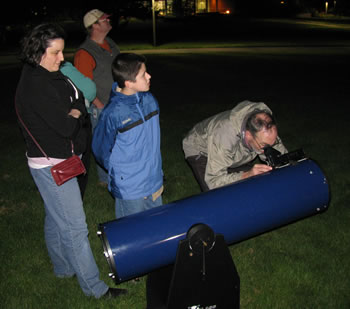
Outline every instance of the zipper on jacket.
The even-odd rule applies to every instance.
[[[136,106],[139,112],[144,123],[145,123],[145,119],[143,114],[141,110],[139,102],[140,102],[140,98],[137,92],[136,95],[137,101]]]

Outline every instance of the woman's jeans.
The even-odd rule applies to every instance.
[[[60,278],[69,277],[76,275],[83,292],[87,295],[99,298],[107,292],[108,287],[104,282],[99,279],[99,272],[91,250],[88,238],[88,232],[85,215],[78,183],[75,177],[58,187],[51,176],[50,167],[47,168],[37,169],[30,168],[30,171],[44,202],[46,215],[44,228],[46,245],[54,268],[55,275]]]

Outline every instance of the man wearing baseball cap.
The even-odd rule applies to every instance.
[[[81,44],[76,53],[74,59],[74,65],[80,72],[94,81],[97,89],[97,94],[90,107],[89,112],[91,117],[92,131],[96,127],[99,116],[105,104],[107,104],[109,99],[109,95],[112,87],[113,81],[111,66],[116,56],[120,53],[120,49],[112,39],[107,36],[112,28],[109,18],[111,16],[98,9],[93,9],[86,13],[83,19],[84,26],[88,34],[86,40]],[[108,184],[108,174],[102,167],[97,166],[98,177],[101,184]]]

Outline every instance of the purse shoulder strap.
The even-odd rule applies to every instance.
[[[17,108],[16,101],[15,104],[15,108],[17,116],[22,125],[25,129],[36,145],[46,158],[49,160],[49,157],[47,155],[36,140],[27,127],[20,116]]]
[[[34,142],[38,148],[48,160],[50,160],[46,153],[44,151],[36,140],[27,127],[20,116],[18,110],[16,103],[16,100],[15,103],[15,108],[17,116],[22,125],[25,129]],[[71,139],[72,155],[76,154],[74,152],[74,146],[72,141]]]

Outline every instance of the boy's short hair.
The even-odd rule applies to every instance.
[[[141,55],[133,53],[120,53],[113,62],[112,67],[112,74],[114,79],[118,84],[119,88],[125,88],[125,81],[131,81],[136,82],[136,77],[141,67],[142,63],[146,63],[146,58]]]

